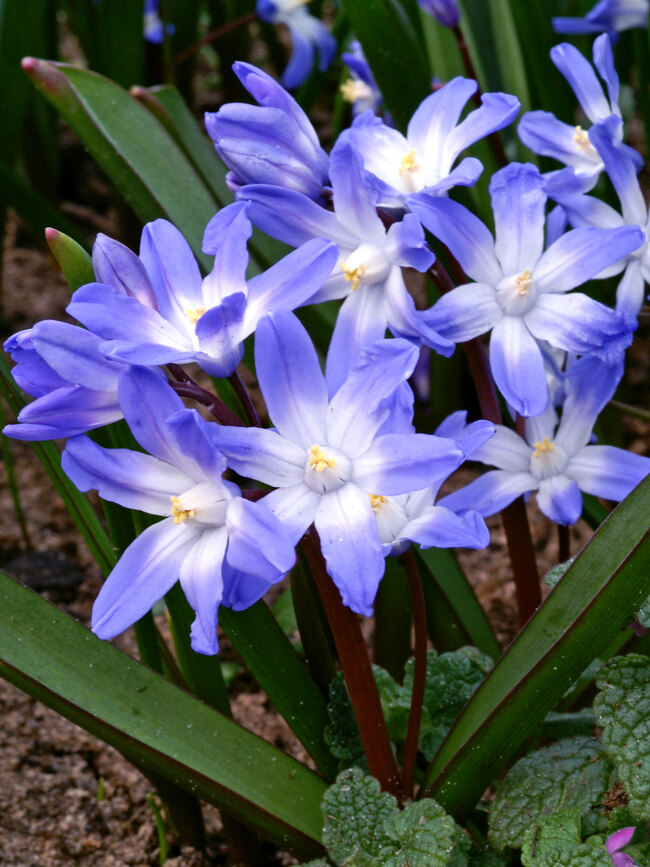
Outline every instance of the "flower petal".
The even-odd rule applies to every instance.
[[[372,605],[385,567],[383,549],[379,536],[375,519],[368,495],[351,483],[335,491],[322,496],[314,521],[321,543],[321,547],[328,571],[341,594],[343,603],[357,613],[368,616],[372,613]]]
[[[93,631],[99,638],[106,639],[112,638],[140,619],[178,580],[182,563],[197,541],[198,531],[189,524],[175,525],[171,517],[146,529],[126,550],[102,587],[93,607],[91,627]]]
[[[466,513],[474,509],[484,518],[501,511],[521,495],[530,491],[536,490],[538,486],[537,480],[528,472],[513,472],[505,470],[494,470],[484,474],[463,488],[439,500],[437,505],[446,507],[455,512]]]
[[[576,480],[580,488],[587,493],[617,502],[623,500],[639,482],[645,478],[650,471],[650,458],[611,446],[587,445],[572,457],[565,471],[566,475]]]
[[[277,311],[261,319],[256,332],[255,351],[256,371],[271,419],[280,433],[287,438],[307,448],[316,443],[326,442],[326,415],[328,403],[327,389],[315,349],[305,329],[293,314],[283,311]]]
[[[503,312],[496,299],[496,295],[492,286],[480,283],[471,283],[460,286],[441,296],[432,308],[423,314],[424,321],[444,338],[457,342],[465,342],[490,331],[503,318]]]
[[[171,514],[171,496],[177,496],[192,485],[192,480],[181,470],[152,456],[127,449],[104,449],[86,437],[82,436],[70,439],[62,456],[62,468],[80,491],[97,490],[102,499],[151,514],[165,516]]]
[[[575,524],[582,512],[582,499],[578,483],[564,475],[556,475],[540,481],[538,490],[536,495],[538,504],[542,512],[553,521],[563,526]]]
[[[545,182],[538,169],[531,164],[513,163],[495,174],[490,183],[490,192],[495,222],[495,253],[505,275],[513,275],[528,269],[532,269],[542,253],[544,242],[545,208],[547,198],[544,187]]]
[[[354,460],[352,481],[369,494],[393,495],[406,493],[438,484],[455,470],[465,458],[454,440],[427,434],[389,434],[376,438],[368,450]]]
[[[491,367],[497,387],[506,399],[517,412],[524,416],[539,415],[548,403],[548,391],[542,353],[520,316],[504,316],[492,331],[489,354]]]
[[[233,568],[265,580],[269,585],[279,580],[291,569],[295,562],[295,552],[280,521],[264,502],[252,502],[236,496],[229,504],[225,522],[229,535],[227,558],[228,562]]]
[[[209,655],[218,653],[217,622],[218,610],[223,594],[223,585],[222,566],[228,538],[226,530],[223,526],[218,528],[204,530],[181,564],[180,573],[180,583],[189,603],[196,615],[191,627],[191,647],[196,652]]]

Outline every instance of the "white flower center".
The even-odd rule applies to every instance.
[[[568,462],[568,458],[565,451],[547,436],[542,440],[534,443],[534,449],[531,456],[531,474],[539,481],[562,474]]]
[[[582,152],[586,155],[593,157],[597,160],[601,160],[597,152],[591,142],[586,131],[582,129],[582,127],[578,125],[575,129],[573,137],[573,141],[577,150]]]
[[[356,291],[361,284],[367,285],[382,282],[387,278],[391,268],[391,263],[381,248],[374,244],[367,242],[363,242],[340,263],[346,282],[350,282],[352,291]]]
[[[326,493],[337,490],[349,481],[350,471],[350,462],[348,458],[337,450],[330,447],[313,444],[308,451],[304,474],[304,482],[314,490],[320,493]]]
[[[224,523],[228,502],[209,482],[202,482],[178,496],[171,496],[171,508],[170,513],[174,520],[174,524],[180,524],[195,520],[202,524],[214,526],[220,526]]]
[[[385,496],[370,494],[370,500],[376,519],[380,541],[384,544],[389,544],[400,538],[402,531],[409,519],[403,504],[405,500],[404,494],[399,497]]]
[[[409,193],[419,191],[423,185],[423,180],[419,177],[421,170],[421,165],[418,160],[416,149],[412,148],[405,154],[401,158],[400,163],[398,168],[404,190]]]
[[[535,304],[537,295],[533,275],[529,268],[519,273],[504,278],[496,285],[496,299],[506,315],[521,316],[528,312]]]
[[[353,104],[360,100],[372,100],[374,96],[372,89],[367,83],[360,79],[354,79],[350,78],[339,87],[344,100]]]

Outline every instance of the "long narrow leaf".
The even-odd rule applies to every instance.
[[[330,752],[323,739],[323,731],[329,720],[325,698],[263,600],[243,611],[237,612],[221,607],[219,614],[220,625],[262,688],[305,747],[325,776],[330,780],[335,776],[338,764]]]
[[[500,660],[468,704],[448,736],[427,773],[422,789],[434,797],[459,820],[466,816],[499,769],[555,705],[566,689],[632,618],[642,600],[650,594],[650,534],[647,517],[650,512],[650,480],[648,476],[609,517],[576,559],[572,566]]]
[[[54,445],[48,442],[44,443],[34,442],[32,447],[62,499],[64,504],[84,538],[103,573],[107,574],[115,563],[116,557],[112,544],[87,497],[79,492],[61,469],[60,454]],[[5,358],[0,355],[0,391],[5,397],[10,408],[16,415],[25,404],[24,395],[14,382]]]
[[[207,269],[210,263],[200,250],[205,227],[218,208],[218,204],[179,146],[158,121],[141,104],[115,83],[97,74],[72,66],[28,58],[23,63],[24,69],[41,91],[74,130],[121,195],[143,223],[165,216],[182,231],[197,256]]]
[[[120,751],[144,771],[159,774],[211,803],[222,806],[253,829],[304,856],[320,855],[321,801],[326,784],[307,768],[111,646],[97,639],[79,623],[9,577],[0,572],[0,675]]]

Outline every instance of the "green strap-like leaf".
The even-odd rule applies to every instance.
[[[0,675],[90,732],[120,750],[127,758],[148,772],[156,772],[209,802],[227,808],[230,813],[265,836],[307,858],[320,855],[321,816],[319,808],[326,784],[310,770],[111,646],[94,637],[88,630],[45,600],[0,572]]]
[[[144,223],[164,216],[179,228],[204,266],[209,267],[209,259],[200,252],[204,228],[219,206],[184,153],[165,129],[141,104],[115,83],[97,74],[69,65],[30,59],[26,63],[25,70],[41,91],[70,125],[125,200]]]
[[[111,542],[86,496],[79,491],[62,471],[60,454],[52,442],[33,442],[32,447],[62,499],[64,504],[87,543],[103,574],[107,575],[116,562],[115,552]],[[14,381],[5,357],[0,354],[0,392],[4,395],[11,410],[17,415],[26,402],[24,395]]]
[[[454,650],[469,644],[474,646],[495,660],[500,655],[500,647],[488,619],[464,573],[455,558],[451,550],[430,548],[416,552],[425,597],[429,635],[436,649],[440,652]]]
[[[222,607],[219,613],[219,624],[243,659],[244,663],[312,757],[323,774],[329,779],[333,779],[338,766],[324,741],[323,732],[328,720],[326,699],[263,600],[243,611],[236,612],[231,609]]]
[[[650,510],[650,480],[649,476],[616,508],[576,559],[573,565],[500,660],[470,701],[444,743],[427,773],[422,791],[430,793],[457,818],[466,816],[496,773],[560,698],[568,687],[629,620],[650,591],[650,539],[646,520]]]

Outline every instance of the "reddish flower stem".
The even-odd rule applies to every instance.
[[[236,369],[228,378],[242,404],[250,425],[257,427],[261,427],[260,420],[250,395]]]
[[[204,46],[226,35],[234,30],[246,25],[257,19],[257,14],[253,11],[239,17],[228,22],[210,33],[190,46],[173,59],[172,64],[175,68],[190,58]]]
[[[541,603],[540,578],[524,500],[520,496],[501,512],[515,584],[519,623],[520,627],[526,623]],[[462,344],[477,393],[482,414],[485,419],[495,424],[502,424],[502,417],[495,387],[483,341],[478,337]],[[442,294],[449,291],[455,285],[442,265],[436,260],[435,266],[428,270]],[[452,258],[455,268],[459,271],[458,282],[466,282],[459,266]]]
[[[214,394],[204,389],[194,382],[181,366],[177,364],[168,364],[167,368],[177,381],[170,381],[170,385],[179,396],[194,399],[206,408],[220,424],[232,426],[245,426],[241,419]]]
[[[303,538],[303,549],[317,584],[324,606],[348,689],[370,772],[379,782],[383,790],[392,794],[400,801],[402,793],[399,776],[385,722],[368,652],[360,627],[358,616],[343,604],[340,594],[327,572],[317,532],[312,525]]]
[[[559,550],[558,555],[559,559],[558,563],[563,563],[570,559],[570,532],[568,526],[560,525],[558,523],[558,542]]]
[[[406,742],[404,752],[404,762],[402,770],[402,790],[407,797],[413,792],[415,764],[419,741],[419,736],[425,688],[427,664],[427,627],[425,601],[418,569],[413,553],[409,550],[400,558],[405,571],[412,603],[415,643],[413,687]]]
[[[481,92],[478,86],[478,78],[471,59],[466,41],[458,25],[452,29],[457,41],[467,76],[477,82],[477,89],[472,98],[476,105],[481,106]],[[487,136],[497,161],[500,167],[505,167],[509,162],[500,137],[496,132]]]

